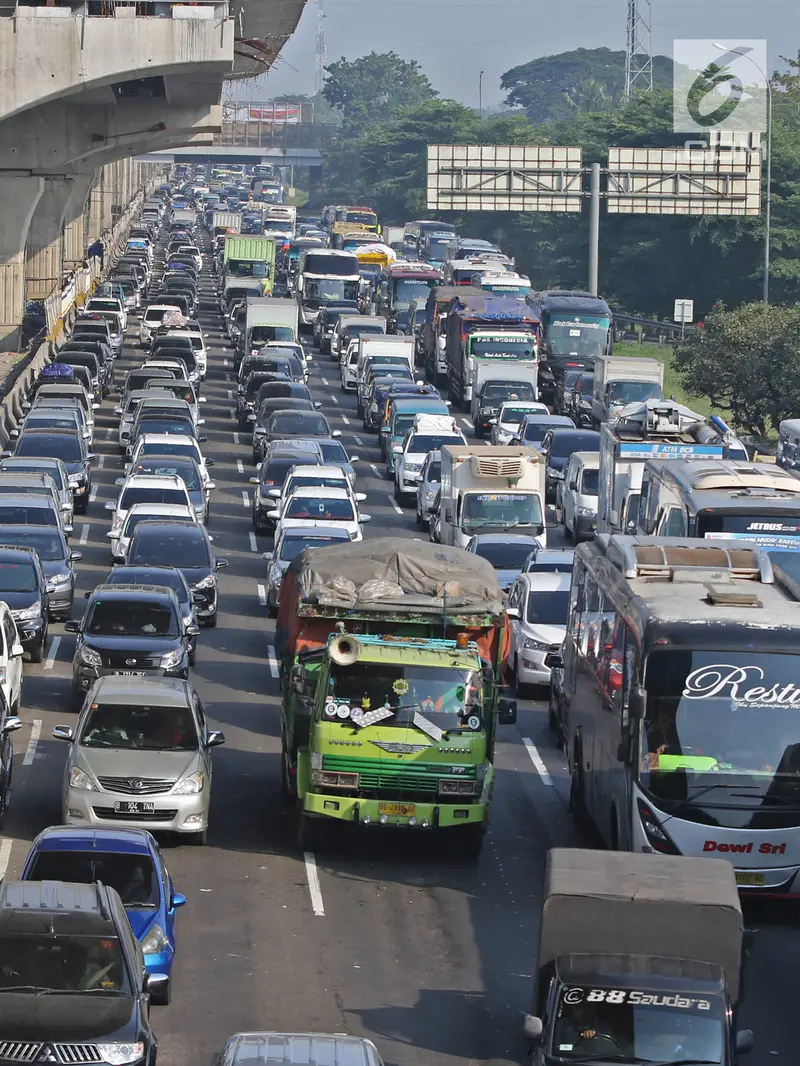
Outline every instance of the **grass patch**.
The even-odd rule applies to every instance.
[[[677,373],[672,365],[672,358],[673,348],[667,345],[661,346],[631,342],[620,342],[614,344],[612,353],[616,356],[626,356],[645,357],[657,359],[664,364],[664,384],[663,389],[665,397],[674,397],[676,401],[690,408],[694,411],[706,417],[715,412],[711,404],[706,398],[693,396],[684,390],[680,383]]]

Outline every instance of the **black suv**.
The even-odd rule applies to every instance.
[[[20,642],[24,650],[30,654],[33,663],[41,663],[48,633],[47,610],[47,596],[55,592],[55,586],[48,586],[40,560],[35,548],[16,546],[0,546],[0,599],[6,602],[17,626]]]
[[[140,949],[118,893],[108,886],[46,881],[5,881],[0,884],[0,989],[4,1011],[0,1015],[0,1045],[21,1062],[116,1064],[133,1061],[131,1051],[140,1043],[143,1051],[135,1060],[145,1066],[156,1065],[157,1040],[149,1022],[150,994],[162,990],[169,978],[163,974],[145,975]]]
[[[83,620],[66,622],[65,631],[78,633],[73,662],[73,702],[76,708],[80,707],[87,692],[97,678],[109,675],[123,675],[188,678],[190,638],[199,632],[197,625],[186,626],[175,594],[169,587],[156,585],[115,584],[97,586],[90,596]]]

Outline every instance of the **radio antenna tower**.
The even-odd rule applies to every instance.
[[[324,22],[326,18],[323,5],[323,0],[317,0],[318,15],[317,20],[316,43],[315,72],[315,80],[314,87],[315,95],[319,95],[323,87],[327,57]]]
[[[634,91],[653,91],[653,64],[651,52],[651,0],[627,0],[627,36],[625,66],[625,98],[629,99]]]

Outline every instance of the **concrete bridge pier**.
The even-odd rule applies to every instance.
[[[27,236],[33,215],[45,189],[45,178],[26,175],[15,175],[5,172],[0,175],[0,203],[4,204],[0,218],[0,350],[17,350],[21,323],[17,309],[24,306],[25,292],[25,252]]]

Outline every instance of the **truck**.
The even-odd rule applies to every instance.
[[[663,396],[664,363],[654,358],[604,355],[595,359],[592,404],[592,417],[595,428],[605,422],[614,422],[622,409],[636,403],[643,403],[649,400],[661,400]]]
[[[293,206],[270,204],[263,211],[263,231],[266,236],[270,236],[279,242],[291,240],[295,236],[297,208]]]
[[[261,235],[228,235],[225,240],[222,267],[222,281],[223,287],[232,279],[255,278],[260,282],[263,294],[267,295],[272,291],[275,275],[276,246],[274,239]]]
[[[389,266],[382,272],[377,294],[376,308],[378,313],[387,318],[387,333],[406,333],[408,326],[408,312],[412,299],[422,296],[427,298],[429,291],[441,283],[441,272],[428,263],[408,261],[400,261]]]
[[[267,298],[247,298],[245,302],[246,311],[244,327],[237,342],[237,354],[240,360],[243,355],[256,354],[266,343],[274,341],[296,342],[298,334],[298,310],[295,300],[271,297]]]
[[[440,286],[430,290],[426,303],[426,315],[419,346],[421,361],[427,379],[433,384],[438,385],[447,381],[449,375],[447,366],[446,337],[447,307],[455,297],[464,300],[480,295],[480,290],[474,287]]]
[[[622,410],[616,424],[602,423],[600,427],[599,470],[597,533],[634,532],[638,526],[643,472],[647,461],[651,459],[727,458],[748,460],[747,450],[722,419],[713,415],[708,419],[671,400],[649,401]]]
[[[613,1061],[670,1064],[709,1062],[732,1066],[736,1055],[752,1049],[753,1033],[735,1026],[743,985],[743,961],[747,942],[733,868],[722,859],[559,848],[548,851],[531,1012],[524,1018],[524,1031],[533,1045],[538,1066],[567,1061],[575,1066]]]
[[[360,275],[358,258],[353,253],[327,248],[313,248],[302,253],[295,284],[295,292],[299,310],[300,328],[312,328],[322,307],[332,305],[357,309],[358,305]]]
[[[555,387],[567,370],[591,370],[597,356],[611,353],[613,315],[605,300],[585,292],[564,290],[546,290],[528,293],[526,301],[541,324],[541,359],[540,388],[546,401],[551,404],[555,396]]]
[[[538,538],[542,546],[546,548],[545,493],[545,464],[543,455],[528,446],[446,445],[442,449],[440,520],[441,524],[441,543],[464,548],[474,534],[511,531],[528,534]]]
[[[475,435],[478,439],[482,439],[491,433],[491,428],[504,402],[514,400],[536,402],[538,397],[538,363],[534,360],[519,360],[504,370],[495,365],[493,361],[478,361],[473,380],[473,393],[471,403],[471,418]]]
[[[474,858],[480,853],[488,821],[494,778],[493,764],[497,726],[516,721],[516,703],[502,696],[499,681],[508,634],[503,609],[503,595],[492,566],[480,557],[432,544],[389,537],[301,552],[288,567],[281,586],[276,642],[283,696],[281,712],[282,791],[296,811],[298,843],[303,850],[313,846],[313,838],[343,822],[370,832],[439,832],[457,854]]]
[[[171,218],[172,222],[180,222],[185,223],[192,227],[197,224],[197,211],[193,208],[176,207],[171,213]]]
[[[496,371],[496,376],[511,379],[515,377],[513,364],[519,361],[527,363],[538,362],[539,323],[530,308],[517,300],[480,292],[478,296],[454,297],[447,309],[447,332],[446,339],[448,372],[450,379],[450,393],[453,403],[469,408],[473,399],[475,377],[478,363],[491,361]]]
[[[240,234],[241,230],[242,215],[240,211],[214,210],[211,216],[211,222],[210,229],[213,235],[220,233]]]

